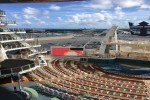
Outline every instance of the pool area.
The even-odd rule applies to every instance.
[[[81,58],[80,61],[83,62],[87,62],[95,64],[97,64],[103,69],[105,70],[103,71],[109,71],[119,73],[130,75],[135,75],[146,76],[150,76],[150,61],[142,60],[135,59],[125,58]]]
[[[139,75],[150,76],[150,68],[140,68],[136,67],[138,68],[133,67],[129,67],[124,65],[116,64],[104,64],[103,63],[102,68],[107,71],[108,70],[109,71],[113,71],[114,72],[128,74]]]

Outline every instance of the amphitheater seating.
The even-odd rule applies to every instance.
[[[36,86],[34,86],[35,89],[43,93],[44,94],[45,93],[56,96],[60,98],[67,99],[75,100],[77,97],[75,95],[67,93],[67,92],[62,91],[55,88],[49,87],[39,83],[38,82]]]
[[[81,94],[87,98],[103,99],[107,100],[111,99],[112,100],[120,99],[129,100],[148,100],[147,89],[144,82],[134,79],[130,79],[119,77],[117,77],[113,75],[108,75],[101,71],[102,70],[97,67],[99,66],[89,63],[85,63],[74,61],[58,59],[55,59],[50,62],[49,61],[49,66],[45,67],[41,67],[31,73],[30,74],[31,77],[36,80],[40,83],[44,85],[41,86],[47,86],[47,88],[55,88],[59,90],[59,93],[53,93],[56,95],[60,94],[64,96],[64,93],[60,93],[60,92],[61,91],[65,91],[66,94],[67,92],[66,98],[74,97],[71,99],[75,100],[74,99]],[[41,89],[41,91],[45,92],[45,90]],[[52,92],[48,91],[46,91],[50,93]],[[72,96],[67,96],[70,95]]]

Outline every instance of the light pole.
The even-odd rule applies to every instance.
[[[115,37],[116,49],[116,54],[117,56],[119,50],[118,47],[118,43],[117,45],[118,41],[117,34],[117,29],[115,32]]]
[[[21,82],[20,80],[22,80],[20,78],[20,74],[18,73],[17,75],[18,79],[19,91],[23,90],[22,89]]]

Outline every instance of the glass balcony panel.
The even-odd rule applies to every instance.
[[[19,67],[20,68],[15,68],[11,69],[13,70],[13,73],[17,73],[23,70]]]
[[[29,65],[25,65],[27,66],[23,66],[22,69],[24,70],[28,70],[29,69]]]
[[[4,11],[0,11],[0,15],[3,16],[5,16],[5,12]]]
[[[1,18],[0,23],[5,24],[16,24],[16,21],[10,20],[2,20]]]
[[[3,69],[5,70],[1,70],[1,75],[10,74],[11,74],[11,69]]]

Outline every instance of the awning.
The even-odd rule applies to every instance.
[[[38,98],[38,94],[36,90],[33,89],[28,87],[25,87],[22,89],[30,94],[30,98]]]

